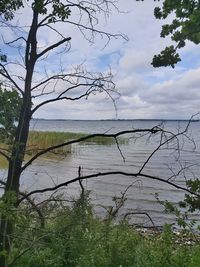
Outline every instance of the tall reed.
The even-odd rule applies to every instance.
[[[29,134],[27,146],[26,153],[27,156],[31,156],[38,152],[51,146],[57,145],[68,141],[78,139],[86,136],[89,134],[83,133],[64,132],[48,131],[30,131]],[[81,143],[87,144],[106,145],[106,146],[115,144],[116,141],[112,138],[107,138],[99,136],[97,137],[91,138],[84,141]],[[48,153],[45,156],[49,157],[57,155],[66,156],[72,153],[72,149],[70,145],[59,148],[57,149],[56,149],[50,153]],[[6,168],[7,166],[6,161],[1,155],[0,157],[0,168]],[[0,146],[4,148],[8,148],[6,142],[3,138],[0,142]],[[128,142],[128,139],[123,138],[119,138],[119,141],[118,139],[119,144],[124,144]]]

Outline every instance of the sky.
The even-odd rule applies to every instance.
[[[109,74],[112,73],[116,92],[111,92],[111,97],[105,93],[101,93],[91,94],[87,99],[85,98],[78,101],[68,101],[64,100],[41,107],[34,115],[35,118],[56,119],[177,119],[188,119],[194,114],[200,111],[199,101],[200,99],[200,51],[199,47],[190,42],[188,42],[186,47],[180,53],[182,60],[174,69],[169,67],[165,68],[153,68],[151,62],[154,55],[160,52],[163,48],[171,43],[169,38],[164,39],[160,37],[161,26],[166,21],[160,21],[155,19],[153,13],[154,7],[159,5],[152,0],[148,0],[141,2],[137,2],[133,0],[120,0],[118,5],[121,12],[111,9],[110,14],[105,23],[104,17],[100,15],[97,28],[104,31],[117,34],[122,33],[127,36],[129,40],[127,41],[122,38],[112,38],[107,44],[107,39],[97,35],[93,44],[87,41],[80,32],[68,25],[60,25],[59,30],[64,34],[72,37],[69,51],[56,51],[37,64],[34,76],[34,82],[40,82],[43,78],[50,74],[54,75],[62,70],[69,72],[74,72],[77,66],[89,72]],[[15,35],[25,34],[3,28],[1,29],[2,37],[1,44],[2,50],[8,54],[8,59],[15,63],[21,60],[19,53],[19,49],[15,49],[4,45],[3,41],[11,41]],[[66,89],[66,84],[60,82],[56,86],[56,92],[49,94],[54,88],[50,85],[46,90],[47,94],[33,99],[34,105],[38,105],[42,101],[54,97]],[[41,50],[54,42],[56,37],[54,33],[43,30],[38,36],[38,40]],[[18,11],[15,20],[18,24],[29,25],[31,15],[30,10],[27,5],[24,10]],[[10,64],[8,67],[13,77],[25,75],[24,69],[17,64]],[[69,96],[77,96],[83,93],[84,88],[78,88]],[[17,79],[18,85],[23,86],[23,82]],[[21,42],[20,50],[23,54],[23,42]],[[71,19],[76,19],[74,13]],[[35,95],[40,94],[36,92]]]

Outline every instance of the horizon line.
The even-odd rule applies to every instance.
[[[55,121],[190,121],[190,120],[194,122],[196,122],[200,120],[198,119],[169,119],[171,118],[167,119],[166,118],[164,119],[161,118],[157,119],[152,118],[146,119],[57,119],[49,118],[51,119],[43,118],[33,118],[30,120],[38,120]]]

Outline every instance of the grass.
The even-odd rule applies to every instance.
[[[63,132],[59,132],[53,131],[55,132],[45,131],[30,131],[29,134],[27,146],[27,150],[26,154],[28,157],[33,155],[38,152],[51,146],[52,146],[63,143],[68,141],[78,139],[86,136],[89,134],[83,133]],[[107,138],[99,136],[97,137],[88,139],[84,141],[81,142],[84,144],[88,144],[105,145],[107,146],[115,144],[117,142],[112,138]],[[67,156],[67,155],[72,153],[71,146],[69,145],[54,150],[54,151],[45,155],[47,158],[58,155],[59,156]],[[7,166],[7,162],[0,154],[0,168],[6,168]],[[128,141],[128,139],[122,138],[118,138],[119,145],[120,144],[126,144]],[[5,144],[1,144],[1,148],[3,145],[5,149]]]
[[[42,149],[69,141],[81,138],[87,136],[88,134],[83,133],[63,132],[35,131],[31,131],[29,134],[27,149],[28,150],[28,154],[32,154],[32,153]],[[99,136],[97,137],[91,138],[81,142],[87,144],[107,145],[111,145],[115,144],[115,140],[111,138],[107,138]],[[62,155],[66,155],[71,152],[71,145],[63,147],[54,150],[54,153],[57,153]],[[119,143],[121,144],[126,142],[126,139],[119,139]]]
[[[6,169],[8,165],[8,161],[1,155],[0,156],[0,169]],[[0,141],[0,147],[2,150],[2,152],[5,152],[4,149],[7,149],[8,146],[4,143],[1,143],[1,138]]]
[[[35,131],[31,131],[29,134],[27,146],[27,154],[30,155],[37,153],[40,150],[42,150],[55,145],[66,142],[67,141],[70,139],[70,135],[67,134],[69,133],[61,132],[49,132]],[[67,147],[62,147],[55,150],[54,149],[54,153],[60,154],[65,156],[69,153],[71,153],[71,146],[65,146]]]
[[[6,169],[8,165],[8,164],[7,160],[2,156],[0,154],[0,169]]]
[[[86,136],[90,134],[83,133],[63,132],[37,131],[32,131],[29,133],[28,146],[37,144],[39,146],[43,147],[47,147],[51,145],[57,144],[72,140],[81,138]],[[82,142],[87,143],[95,143],[99,145],[111,145],[115,143],[115,140],[112,138],[107,138],[99,136],[97,137],[91,138],[84,141]],[[119,143],[121,143],[121,144],[126,142],[126,139],[119,138]]]

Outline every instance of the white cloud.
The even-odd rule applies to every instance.
[[[152,55],[145,53],[145,51],[138,51],[133,49],[132,51],[130,48],[120,60],[119,65],[120,63],[120,68],[124,69],[126,71],[143,70],[147,68],[150,68],[150,64],[152,59]]]
[[[37,72],[34,77],[39,80],[46,71],[49,75],[56,72],[61,67],[60,63],[62,63],[62,68],[67,71],[73,66],[85,62],[90,71],[106,71],[111,66],[115,75],[116,88],[121,93],[121,98],[117,100],[118,114],[119,118],[187,118],[198,111],[199,107],[200,92],[199,88],[200,80],[200,71],[199,48],[190,42],[181,53],[182,61],[175,69],[167,68],[163,68],[155,69],[150,65],[153,55],[161,51],[165,46],[169,44],[169,39],[160,39],[160,33],[162,21],[156,20],[153,15],[153,8],[159,3],[152,1],[139,2],[130,0],[119,1],[120,9],[130,11],[127,13],[119,13],[113,10],[106,24],[100,17],[98,28],[108,32],[117,33],[123,33],[129,36],[129,42],[125,42],[121,39],[111,39],[110,43],[102,50],[107,41],[98,36],[93,46],[85,40],[78,30],[66,24],[60,24],[57,29],[68,36],[72,36],[70,52],[62,55],[57,54],[54,56],[49,55],[48,59],[37,64]],[[71,102],[59,102],[55,104],[49,104],[36,113],[36,117],[50,118],[97,119],[109,119],[115,117],[115,111],[111,101],[105,100],[105,96],[97,94],[84,101],[69,103]],[[44,47],[58,40],[57,34],[45,29],[39,33],[39,46]],[[26,6],[25,14],[19,14],[17,19],[23,16],[23,25],[30,25],[30,12]],[[3,29],[2,33],[9,40],[13,39],[14,33]],[[18,59],[15,53],[10,47],[7,51],[12,60]],[[20,69],[13,65],[12,72],[16,74],[23,73]],[[62,90],[62,82],[58,86],[58,91]]]

